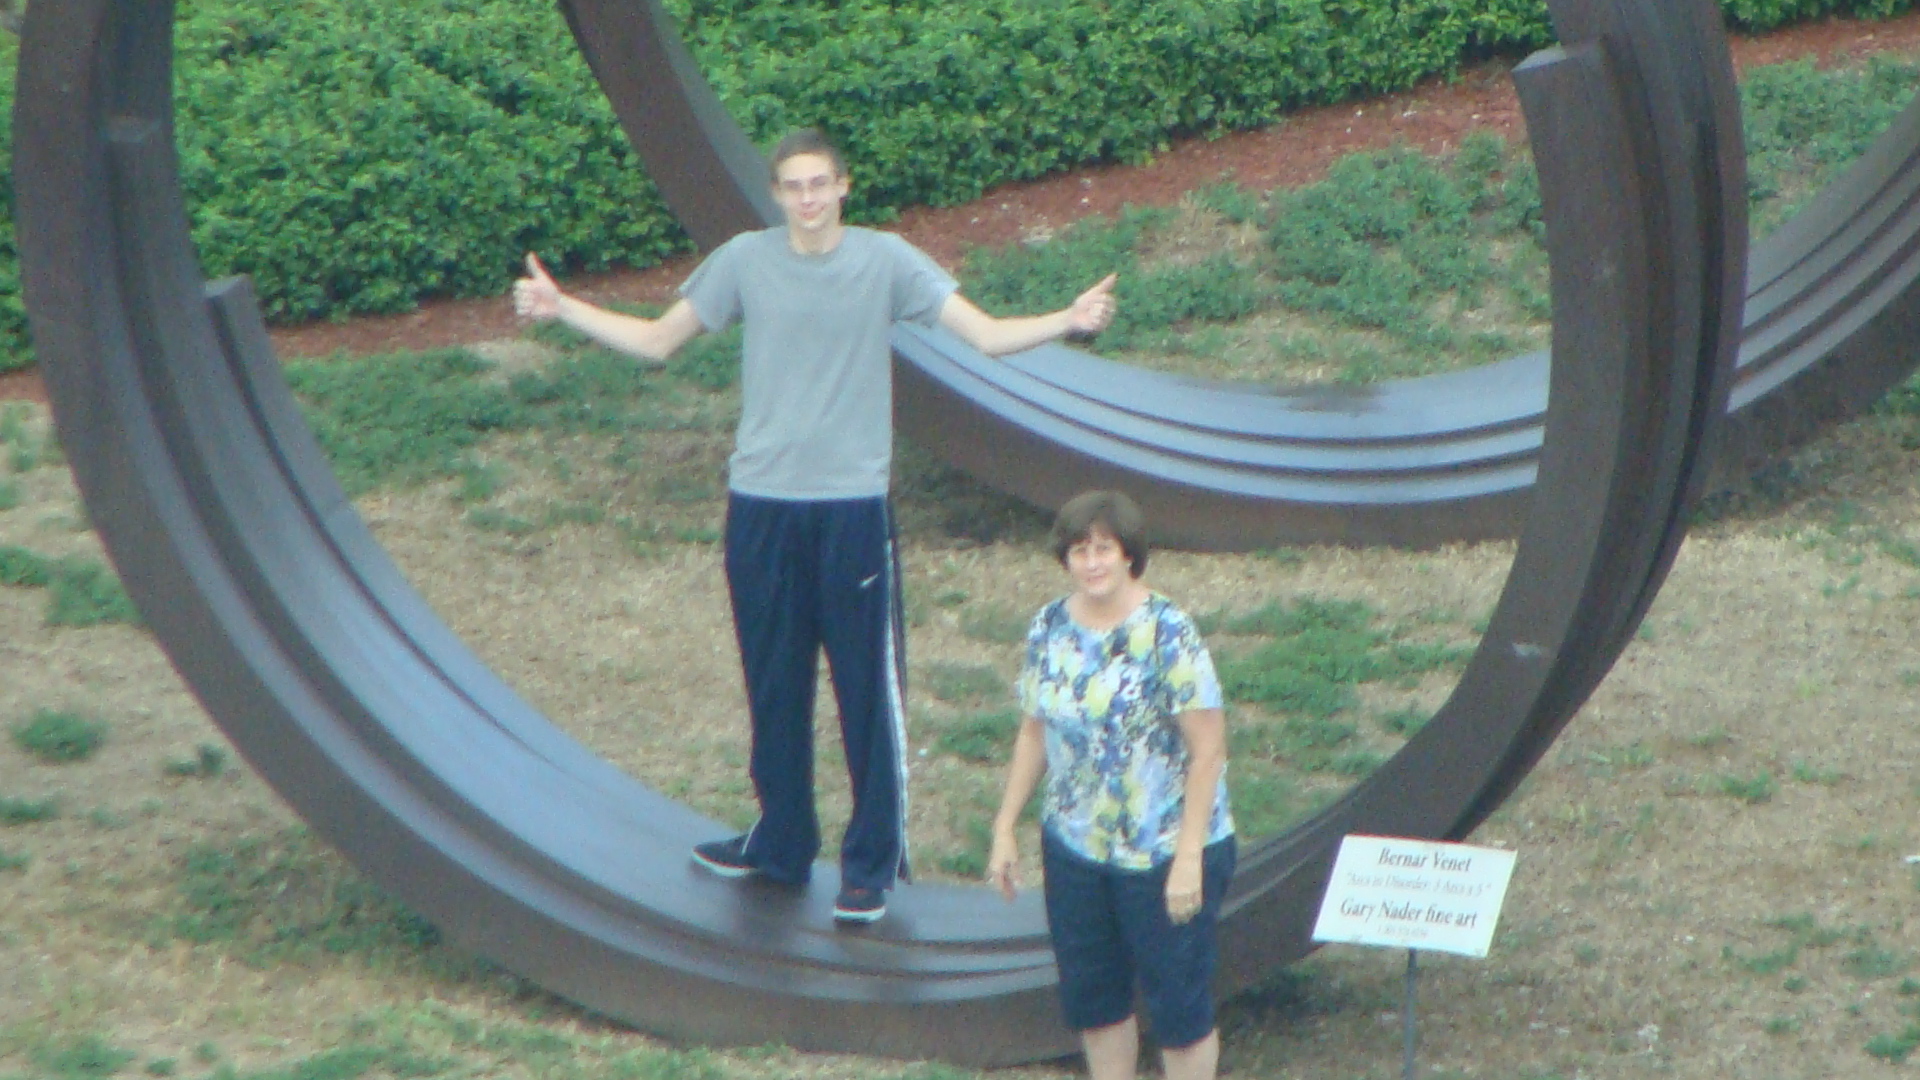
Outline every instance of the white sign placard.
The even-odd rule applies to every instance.
[[[1343,839],[1312,935],[1316,941],[1410,948],[1486,957],[1514,865],[1515,851],[1434,841],[1349,834]]]

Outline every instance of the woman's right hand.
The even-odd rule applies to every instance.
[[[537,321],[545,321],[559,318],[562,292],[534,254],[530,253],[526,257],[527,276],[516,281],[513,288],[515,311],[519,316]]]
[[[997,887],[1006,900],[1013,901],[1016,891],[1016,870],[1018,859],[1017,843],[1011,834],[996,834],[993,840],[987,864],[986,880]]]

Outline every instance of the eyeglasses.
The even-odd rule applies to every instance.
[[[830,175],[818,175],[803,179],[789,179],[780,181],[778,187],[785,193],[796,196],[807,194],[823,194],[831,191],[838,182],[838,178]]]

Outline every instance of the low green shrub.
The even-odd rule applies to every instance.
[[[13,737],[16,745],[29,754],[47,763],[66,763],[84,760],[92,756],[104,742],[108,733],[105,722],[68,711],[44,708],[36,711],[29,720],[13,725]]]
[[[54,579],[49,583],[50,600],[45,618],[47,625],[81,628],[110,623],[139,624],[140,617],[124,587],[111,568],[95,560],[71,558],[58,561]]]
[[[17,545],[0,545],[0,586],[25,587],[46,587],[50,595],[45,621],[48,626],[85,627],[108,623],[139,624],[140,617],[120,581],[110,568],[96,560],[77,556],[54,558]]]
[[[963,702],[1006,698],[1010,691],[1005,679],[993,669],[984,665],[950,662],[938,662],[927,665],[923,675],[928,691],[937,699],[948,702]]]
[[[1011,709],[969,715],[943,723],[933,739],[933,746],[939,751],[976,764],[999,765],[1006,761],[1020,724],[1019,714]]]
[[[97,1034],[89,1034],[73,1041],[43,1048],[32,1055],[35,1065],[57,1080],[92,1080],[114,1076],[138,1057],[135,1053],[107,1042]]]
[[[15,826],[38,823],[50,820],[58,816],[58,802],[53,799],[36,800],[6,797],[0,797],[0,826]]]
[[[250,836],[228,845],[194,844],[180,860],[177,905],[149,931],[151,940],[226,945],[248,963],[259,965],[347,954],[401,956],[422,954],[440,944],[440,934],[433,925],[361,877],[297,828],[268,836]]]

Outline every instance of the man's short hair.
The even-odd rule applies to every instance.
[[[1082,493],[1069,500],[1057,513],[1051,532],[1051,546],[1055,557],[1065,568],[1069,550],[1077,544],[1089,539],[1096,528],[1113,537],[1129,560],[1131,575],[1136,579],[1143,574],[1148,561],[1149,547],[1145,532],[1144,515],[1132,499],[1121,491],[1094,490]]]
[[[779,167],[785,161],[801,154],[819,154],[828,158],[837,177],[844,178],[847,174],[845,159],[841,151],[818,128],[803,128],[794,130],[785,135],[776,146],[771,156],[769,169],[770,181],[776,185],[779,181]]]

